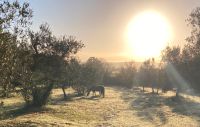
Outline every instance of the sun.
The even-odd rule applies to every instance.
[[[128,46],[131,51],[132,55],[138,58],[139,59],[146,59],[152,57],[159,57],[160,55],[161,50],[165,47],[172,37],[171,27],[170,26],[166,18],[157,12],[153,11],[146,11],[137,15],[132,19],[128,25],[127,33],[128,37]]]

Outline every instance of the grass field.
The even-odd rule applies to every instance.
[[[175,93],[171,92],[165,93],[161,93],[158,95],[150,93],[150,89],[148,89],[143,93],[140,88],[136,88],[130,89],[115,87],[106,87],[106,91],[105,98],[93,97],[91,96],[87,97],[83,96],[81,97],[77,97],[73,95],[73,90],[69,89],[67,91],[70,97],[64,101],[62,91],[61,89],[54,89],[49,102],[47,106],[40,109],[24,109],[23,107],[24,103],[22,98],[19,96],[0,100],[0,101],[4,101],[4,107],[1,108],[1,115],[0,126],[32,126],[30,127],[39,126],[69,126],[80,127],[84,126],[88,127],[152,127],[156,126],[173,127],[200,127],[200,96],[194,96],[183,94],[178,99],[174,97]]]

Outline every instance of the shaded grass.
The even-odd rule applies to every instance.
[[[49,112],[50,113],[54,116],[58,116],[59,118],[78,119],[76,120],[83,119],[84,115],[88,115],[89,114],[82,113],[78,113],[75,109],[68,107],[65,106],[66,104],[66,102],[70,102],[82,100],[97,100],[101,99],[97,96],[86,97],[84,96],[79,96],[76,94],[71,93],[73,94],[68,94],[67,98],[63,98],[62,94],[54,96],[53,98],[49,99],[48,105],[44,107],[36,107],[38,108],[32,107],[26,107],[24,102],[21,99],[21,103],[17,101],[16,103],[8,104],[0,108],[1,112],[0,113],[0,120],[11,119],[16,118],[16,117],[34,113],[45,113]],[[54,105],[58,106],[56,107],[56,109]],[[63,109],[62,105],[65,107]],[[61,108],[58,108],[59,107]],[[71,115],[68,115],[69,114]]]
[[[1,116],[0,120],[11,119],[16,118],[16,117],[25,115],[35,113],[40,113],[45,112],[50,110],[49,108],[45,107],[37,108],[31,107],[27,107],[23,104],[25,103],[19,103],[18,105],[18,103],[14,106],[7,106],[2,108],[3,112],[2,110],[2,114],[0,114],[2,117]]]
[[[88,101],[93,101],[96,103],[99,99],[98,95],[93,97],[78,96],[72,92],[72,93],[68,94],[68,98],[63,98],[63,97],[62,93],[58,89],[54,90],[52,95],[48,102],[47,106],[40,108],[28,107],[24,107],[24,103],[22,99],[23,98],[16,97],[15,99],[9,98],[4,100],[6,103],[4,107],[2,108],[2,112],[0,112],[1,117],[0,119],[0,126],[16,126],[14,125],[21,126],[54,126],[54,123],[57,127],[60,123],[62,127],[63,126],[69,126],[67,125],[81,126],[81,122],[85,124],[91,121],[95,121],[95,120],[99,119],[99,116],[91,110],[87,111],[83,109],[88,109],[88,106],[94,106],[92,105],[87,105]],[[83,104],[78,102],[83,101]],[[74,106],[70,106],[69,104],[70,103]]]
[[[195,102],[189,99],[187,99],[181,96],[177,97],[172,97],[168,98],[165,100],[165,104],[171,107],[173,112],[176,113],[183,115],[189,116],[193,116],[198,117],[200,118],[200,104],[199,102]]]
[[[146,93],[142,94],[139,94],[135,100],[133,101],[131,105],[132,109],[137,110],[137,115],[144,120],[153,121],[157,121],[154,119],[158,118],[161,123],[161,124],[165,124],[167,121],[167,120],[164,110],[161,109],[162,103],[163,100],[157,95],[150,93]]]
[[[124,91],[121,97],[124,101],[129,103],[129,107],[131,110],[135,110],[137,112],[135,114],[142,120],[148,121],[153,123],[153,121],[155,125],[162,125],[166,123],[167,121],[167,119],[164,111],[160,108],[163,104],[163,98],[161,98],[156,94],[151,93],[147,92],[144,93],[140,91],[142,90],[138,88],[135,88],[131,90],[126,90]]]
[[[24,110],[25,112],[24,107],[24,103],[22,99],[23,98],[21,98],[18,96],[11,98],[5,98],[1,100],[2,102],[3,100],[4,104],[0,109],[0,120],[7,119],[19,116],[19,115],[23,114]]]
[[[135,110],[138,117],[143,120],[148,121],[152,123],[157,126],[164,125],[168,124],[170,119],[169,118],[173,116],[174,118],[185,117],[185,116],[190,117],[197,120],[196,121],[200,123],[200,103],[198,102],[194,102],[194,101],[187,98],[182,97],[184,96],[174,97],[175,93],[167,94],[159,94],[159,95],[151,93],[150,90],[149,90],[145,92],[141,92],[141,90],[137,88],[135,88],[131,90],[125,90],[122,95],[121,97],[125,102],[129,102],[130,106],[130,109]]]
[[[98,96],[78,96],[72,91],[68,92],[68,98],[64,99],[63,94],[61,89],[54,89],[52,93],[51,97],[47,106],[40,108],[32,108],[27,109],[23,107],[24,103],[21,97],[5,99],[4,113],[5,117],[0,120],[0,126],[6,125],[7,126],[74,126],[87,126],[91,127],[98,126],[122,126],[126,127],[133,126],[176,126],[191,126],[195,127],[200,125],[200,110],[199,101],[197,98],[193,99],[190,97],[187,98],[181,95],[180,98],[174,98],[175,93],[156,94],[152,94],[148,89],[143,93],[140,88],[129,89],[117,87],[106,87],[106,94],[105,98],[101,98]]]

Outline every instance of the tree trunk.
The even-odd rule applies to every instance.
[[[179,95],[179,89],[177,87],[176,93],[176,97],[180,96]]]
[[[65,87],[63,86],[62,85],[63,95],[64,93],[64,98],[68,97],[67,96],[65,91]]]
[[[33,99],[31,105],[32,106],[37,107],[41,107],[47,103],[49,95],[51,94],[51,90],[53,89],[53,83],[49,84],[47,87],[41,88],[35,88],[33,92]]]
[[[154,88],[152,84],[152,93],[154,93]]]

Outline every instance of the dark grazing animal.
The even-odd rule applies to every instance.
[[[105,90],[104,86],[99,85],[97,86],[91,86],[87,91],[87,95],[88,97],[91,91],[93,92],[93,95],[97,90],[99,93],[99,95],[104,97],[105,95]]]

